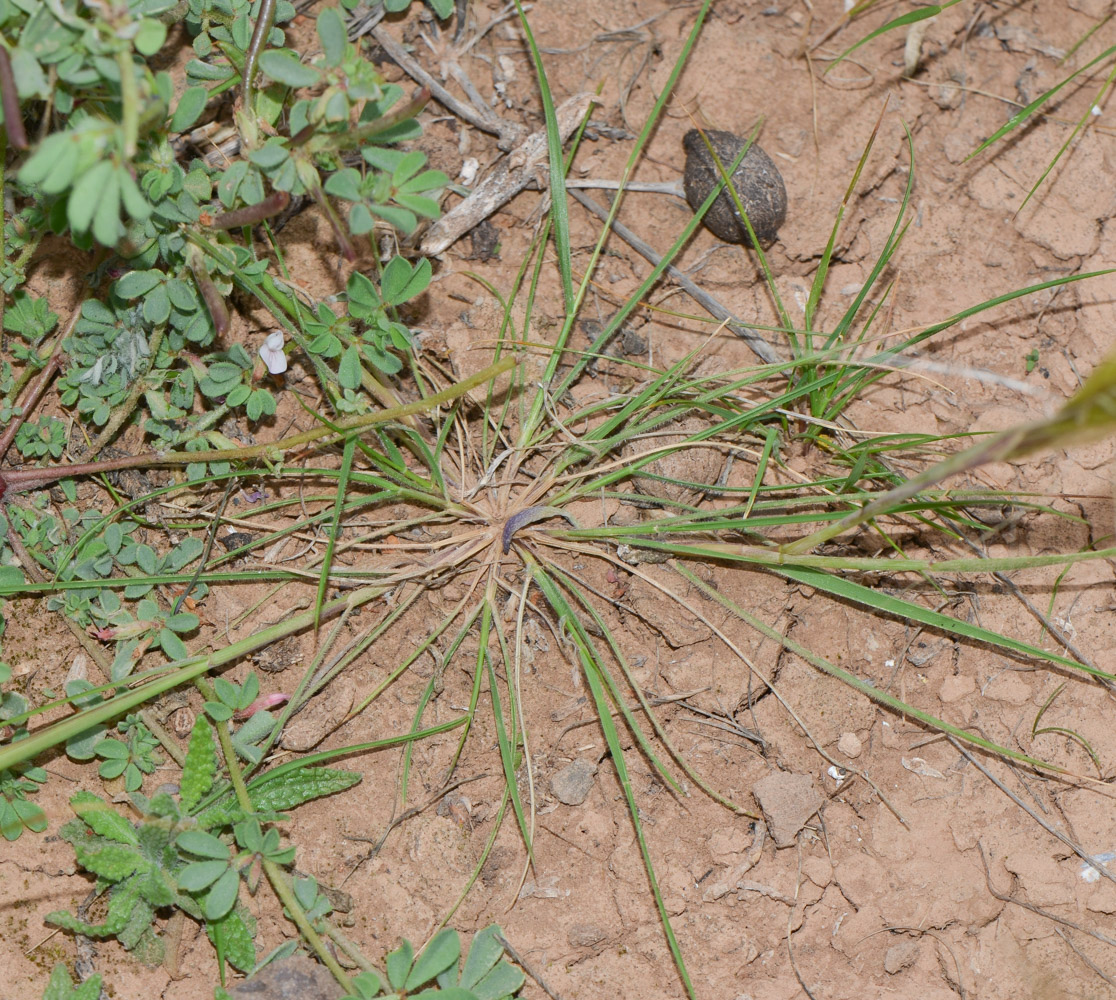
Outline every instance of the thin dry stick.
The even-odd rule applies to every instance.
[[[1056,926],[1053,929],[1065,942],[1076,955],[1094,972],[1111,986],[1116,987],[1116,981],[1109,976],[1086,955],[1080,950],[1067,933],[1063,931],[1060,927]]]
[[[427,73],[396,39],[380,24],[370,31],[376,41],[399,67],[415,80],[429,89],[433,98],[445,108],[482,131],[497,136],[499,140],[498,144],[502,150],[510,150],[519,143],[524,131],[523,125],[505,121],[494,116],[483,116],[467,105],[453,97],[434,77]]]
[[[539,973],[534,970],[501,933],[497,933],[494,938],[505,950],[508,954],[544,991],[552,1000],[562,1000],[561,995],[548,986]]]
[[[1100,874],[1116,884],[1116,876],[1105,867],[1104,863],[1088,854],[1066,834],[1051,825],[1021,799],[1011,791],[953,736],[947,736],[949,741],[959,753],[971,763],[1005,794],[1051,835],[1060,841]]]
[[[764,362],[770,364],[780,364],[781,360],[776,352],[757,331],[747,326],[735,316],[714,297],[699,287],[683,272],[672,265],[667,267],[666,272],[677,283],[714,318],[727,324],[730,330],[745,341],[751,350]],[[651,247],[618,221],[614,219],[611,229],[656,268],[663,259]],[[595,201],[578,190],[569,189],[570,196],[603,221],[607,221],[609,213]]]
[[[548,139],[545,129],[533,133],[505,158],[473,189],[472,193],[448,212],[428,230],[421,243],[421,252],[429,257],[442,253],[458,239],[535,181],[545,169],[548,155]],[[568,99],[555,110],[561,140],[565,143],[578,127],[596,98],[593,94],[582,93]]]
[[[978,839],[978,847],[986,879],[986,885],[989,891],[997,900],[1019,906],[1045,918],[1086,934],[1103,943],[1116,947],[1116,940],[1098,931],[1092,930],[1028,902],[999,891],[992,884],[989,865],[984,850],[983,842]]]

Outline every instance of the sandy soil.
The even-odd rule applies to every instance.
[[[760,734],[761,746],[675,703],[659,709],[667,732],[688,763],[731,800],[755,811],[754,786],[772,773],[808,776],[824,803],[785,848],[767,839],[750,869],[757,826],[701,796],[674,797],[635,751],[628,755],[658,876],[698,995],[709,998],[987,998],[1115,996],[1116,883],[1084,880],[1078,857],[1022,808],[1093,853],[1116,850],[1108,785],[1060,784],[981,757],[987,775],[949,743],[825,677],[711,605],[701,610],[778,689],[810,735],[705,625],[669,606],[637,575],[617,581],[589,562],[583,573],[596,586],[622,589],[633,613],[612,616],[642,685]],[[911,227],[892,269],[891,330],[916,328],[1011,289],[1112,264],[1116,241],[1110,100],[1023,211],[1018,206],[1100,88],[1100,80],[1068,88],[1063,102],[987,156],[965,157],[1018,109],[1065,75],[1058,59],[1111,6],[1100,1],[957,5],[929,24],[915,77],[902,79],[903,35],[887,35],[823,77],[828,61],[867,29],[837,27],[841,4],[718,2],[638,173],[645,180],[677,177],[690,119],[745,134],[762,118],[761,142],[783,171],[791,208],[770,257],[783,299],[798,318],[833,219],[877,118],[880,136],[847,212],[819,323],[832,325],[865,279],[892,225],[911,170],[903,122],[910,128],[916,160]],[[523,958],[564,999],[616,996],[654,1000],[684,996],[659,923],[619,785],[574,663],[538,622],[523,697],[539,796],[534,868],[521,886],[526,856],[514,823],[505,819],[489,861],[451,923],[466,933],[497,919]],[[417,745],[409,801],[398,802],[400,752],[352,760],[366,777],[353,791],[298,809],[282,832],[299,846],[297,868],[353,896],[344,931],[377,958],[405,937],[422,943],[460,894],[489,836],[503,786],[491,719],[482,711],[457,774],[474,780],[397,826],[371,856],[393,816],[431,799],[456,743],[455,733]],[[707,571],[715,587],[783,633],[945,720],[1084,774],[1092,767],[1080,745],[1057,734],[1031,737],[1032,721],[1059,683],[1067,686],[1042,719],[1087,738],[1109,775],[1116,755],[1111,699],[1104,687],[827,599],[762,574],[717,566]],[[924,356],[944,366],[933,378],[893,376],[871,390],[849,413],[860,429],[949,433],[999,429],[1048,411],[1071,394],[1113,344],[1115,274],[1014,300],[923,345]],[[558,100],[604,83],[597,132],[578,154],[574,177],[618,178],[631,145],[618,130],[638,131],[684,40],[697,6],[650,0],[571,0],[537,4],[530,15]],[[38,998],[51,965],[76,957],[74,940],[43,927],[45,912],[78,905],[90,889],[65,842],[27,835],[0,854],[3,997]],[[1112,534],[1112,441],[976,473],[978,485],[1065,495],[1053,504],[1076,520],[1025,515],[986,545],[991,555],[1073,550]],[[491,337],[498,308],[467,271],[508,290],[534,231],[541,195],[527,191],[494,217],[500,256],[470,260],[467,239],[446,253],[418,323],[430,349],[463,370],[471,342]],[[1067,571],[1020,572],[1013,581],[1102,670],[1116,668],[1113,566],[1090,562]],[[1050,649],[1058,646],[1014,594],[985,575],[933,587],[914,579],[875,580],[882,588]],[[95,965],[119,997],[210,998],[216,969],[210,944],[188,929],[176,970],[140,968],[115,945],[97,943]],[[499,114],[538,128],[538,101],[520,34],[506,21],[459,60],[483,95],[502,89]],[[774,324],[772,305],[749,255],[699,232],[680,265],[739,315]],[[11,606],[5,654],[36,691],[59,687],[79,648],[31,603]],[[323,698],[334,703],[363,696],[462,594],[454,584],[428,595]],[[426,657],[367,712],[327,738],[325,748],[405,731],[435,663]],[[305,212],[288,233],[291,271],[318,288],[343,286],[326,224]],[[495,163],[496,141],[431,108],[424,145],[434,165],[455,176],[465,156]],[[684,203],[660,195],[629,194],[619,218],[657,249],[667,248],[688,217]],[[637,286],[649,265],[614,238],[589,309],[606,318]],[[696,348],[712,328],[657,319],[639,328],[658,366]],[[450,718],[469,700],[468,655],[448,668],[426,721]],[[60,756],[40,800],[56,828],[84,771]],[[251,585],[215,591],[203,611],[216,630],[267,593]],[[576,759],[597,765],[589,794],[579,806],[559,802],[549,782]],[[254,898],[261,955],[293,933],[266,889]],[[577,206],[570,208],[575,268],[585,262],[599,223]],[[708,348],[727,369],[754,362],[743,342],[724,335]],[[533,335],[546,338],[562,314],[553,289],[537,303]],[[308,594],[287,589],[251,621],[274,620]],[[666,286],[655,301],[691,314],[699,310]],[[294,668],[260,675],[270,690],[293,686]],[[819,750],[858,771],[837,783]],[[43,261],[35,283],[57,282],[59,264]],[[266,316],[242,319],[237,336],[255,336]],[[484,0],[471,13],[483,24],[500,6]],[[640,571],[676,587],[665,567],[640,566]],[[1081,65],[1102,43],[1090,43],[1069,65]],[[173,766],[151,777],[152,786],[175,777]],[[432,73],[440,58],[420,45]]]

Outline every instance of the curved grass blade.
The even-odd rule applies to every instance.
[[[964,162],[971,160],[1008,133],[1018,127],[1028,119],[1043,105],[1070,83],[1095,65],[1113,56],[1116,52],[1116,45],[1106,49],[1093,59],[1070,74],[1018,112],[967,156]]]
[[[1060,734],[1078,743],[1087,753],[1090,757],[1099,774],[1103,777],[1103,768],[1099,757],[1090,744],[1082,735],[1073,730],[1059,726],[1046,726],[1039,729],[1039,724],[1043,716],[1066,686],[1065,681],[1057,686],[1044,703],[1036,715],[1032,725],[1032,740],[1041,735]]]
[[[609,699],[601,678],[608,673],[600,662],[587,633],[555,582],[546,573],[538,573],[536,581],[553,610],[558,614],[577,650],[584,674],[592,695],[601,727],[628,806],[645,868],[667,942],[688,997],[696,1000],[696,995],[658,885],[618,733],[612,718]]]
[[[545,118],[549,157],[549,189],[551,197],[551,214],[555,245],[565,307],[568,312],[572,311],[574,298],[572,281],[568,210],[568,203],[565,187],[565,164],[554,104],[546,72],[527,17],[520,0],[514,1],[535,69]]]
[[[886,23],[859,40],[839,55],[824,71],[823,76],[855,51],[868,42],[894,29],[926,20],[957,4],[961,0],[950,0],[942,4],[936,4],[910,11]]]
[[[316,635],[319,628],[321,607],[325,601],[334,554],[351,470],[357,438],[354,434],[346,438],[343,451],[342,462],[338,479],[338,488],[326,545],[314,606],[315,615],[314,622],[314,631]]]
[[[1012,759],[1043,771],[1065,774],[1069,773],[1065,769],[999,745],[944,721],[905,702],[846,671],[769,626],[708,585],[675,559],[670,565],[678,574],[746,623],[781,646],[822,671],[877,702],[902,714],[916,719],[928,727],[954,736],[964,742]]]

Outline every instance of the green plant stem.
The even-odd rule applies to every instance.
[[[305,915],[286,879],[286,873],[273,861],[267,858],[261,858],[263,868],[275,892],[308,943],[348,995],[355,992],[352,983],[347,974],[326,947],[324,943]]]
[[[507,371],[517,363],[517,359],[508,357],[445,389],[417,401],[338,421],[331,427],[319,427],[272,442],[238,448],[202,451],[157,453],[58,467],[14,469],[0,474],[0,500],[9,491],[19,491],[38,488],[63,478],[92,475],[123,469],[136,469],[163,466],[183,466],[199,463],[239,461],[259,459],[280,461],[284,452],[315,443],[326,445],[342,440],[348,432],[398,420],[434,409],[462,395]]]
[[[167,664],[160,676],[155,676],[96,706],[84,710],[35,732],[17,743],[0,746],[0,772],[65,742],[77,734],[130,712],[162,694],[211,670],[236,661],[281,639],[312,626],[315,614],[311,611],[287,619],[207,655],[196,655]],[[374,585],[355,590],[346,597],[337,599],[322,608],[320,618],[325,621],[349,608],[361,606],[383,595],[383,586]]]
[[[275,21],[277,5],[277,0],[260,0],[260,8],[246,55],[242,78],[242,103],[248,111],[252,113],[254,80],[258,70],[259,56],[265,48]]]
[[[98,667],[103,677],[107,680],[111,678],[111,664],[91,636],[73,619],[63,616],[65,623],[79,643]],[[166,753],[180,768],[184,766],[185,758],[174,739],[148,709],[144,708],[139,713],[142,721],[159,741]],[[45,582],[46,578],[24,547],[17,530],[13,527],[9,533],[8,542],[29,577],[38,582]]]
[[[130,162],[136,157],[139,128],[139,99],[131,51],[130,47],[119,49],[116,54],[116,62],[120,77],[123,128],[124,132],[124,158]]]
[[[286,874],[276,862],[260,855],[261,864],[273,889],[307,942],[342,987],[349,993],[353,992],[351,981],[327,948],[319,935],[310,923],[287,881]],[[229,734],[227,724],[218,723],[215,727],[225,760],[227,771],[239,805],[247,813],[253,813],[253,806]],[[216,701],[215,692],[209,683],[200,676],[194,679],[194,683],[206,701]]]

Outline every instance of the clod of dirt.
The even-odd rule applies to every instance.
[[[775,771],[756,782],[752,791],[761,808],[777,848],[793,846],[797,834],[817,811],[824,800],[815,787],[812,776]]]
[[[753,142],[731,177],[731,182],[759,240],[765,244],[773,242],[786,216],[787,200],[785,185],[778,169],[765,151]],[[687,132],[683,140],[686,156],[683,185],[688,203],[696,211],[720,181],[721,175],[700,131],[695,129]],[[730,193],[723,189],[702,220],[705,226],[723,241],[751,246],[751,240]],[[705,134],[726,171],[745,146],[746,140],[725,131],[706,130]]]
[[[489,220],[483,220],[469,232],[471,244],[471,253],[464,258],[468,260],[488,261],[499,256],[500,231]]]
[[[587,760],[579,759],[563,768],[552,777],[550,783],[551,792],[565,805],[580,805],[586,800],[593,786],[597,765]]]
[[[258,668],[269,673],[278,673],[301,661],[303,657],[299,636],[290,636],[261,650],[253,655],[253,661]]]
[[[861,755],[863,749],[861,741],[854,733],[847,732],[842,734],[838,742],[838,751],[849,758],[855,758]]]
[[[312,699],[305,711],[299,714],[294,722],[287,726],[280,742],[284,749],[296,751],[307,751],[315,746],[336,729],[345,717],[352,705],[355,693],[355,685],[345,677],[339,677],[332,682],[324,693]]]
[[[643,466],[640,472],[652,474],[636,475],[634,486],[641,494],[692,506],[702,495],[703,491],[675,482],[665,482],[664,479],[679,480],[689,483],[713,485],[718,481],[724,466],[724,457],[719,449],[698,445],[691,445],[663,455]],[[630,442],[621,450],[624,457],[632,457],[656,447],[676,445],[709,426],[697,417],[687,417],[666,426],[671,433],[659,434]]]
[[[270,963],[256,975],[234,987],[229,991],[234,1000],[338,1000],[342,995],[342,990],[329,972],[321,965],[304,956],[293,956]]]
[[[567,933],[567,941],[572,947],[585,948],[593,947],[606,939],[607,935],[603,929],[591,924],[575,924],[570,927]]]
[[[909,939],[892,946],[887,950],[884,961],[884,969],[890,975],[894,975],[914,964],[919,955],[919,941]]]

